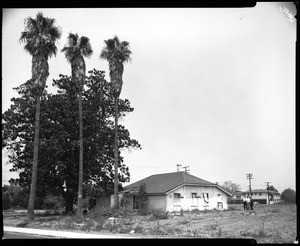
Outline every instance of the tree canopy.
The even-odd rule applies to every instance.
[[[291,203],[295,203],[296,201],[296,191],[292,189],[288,188],[289,189],[285,189],[281,194],[281,200],[285,201],[283,202]]]
[[[270,192],[271,191],[278,192],[278,190],[272,185],[270,186],[269,187]]]
[[[237,184],[229,180],[226,181],[221,184],[222,187],[230,192],[232,192],[239,191],[240,189],[240,185]]]
[[[39,159],[39,173],[37,183],[37,196],[44,196],[49,193],[63,196],[66,202],[66,210],[72,211],[71,206],[77,193],[78,179],[79,146],[78,139],[79,132],[78,128],[79,120],[77,107],[78,103],[77,90],[71,83],[71,77],[61,74],[58,80],[53,80],[53,85],[58,88],[57,94],[48,94],[46,89],[42,95],[41,108],[41,125]],[[86,87],[83,92],[83,117],[84,127],[83,132],[85,149],[84,154],[84,184],[91,184],[101,190],[101,194],[111,194],[113,190],[114,140],[114,99],[110,91],[111,87],[104,78],[104,72],[93,69],[87,77],[85,83]],[[14,155],[9,155],[9,159],[13,166],[12,171],[20,171],[19,178],[10,181],[23,187],[29,187],[33,154],[34,124],[35,107],[34,98],[30,89],[30,80],[16,88],[20,96],[10,99],[13,103],[10,108],[2,114],[2,134],[3,144],[13,151]],[[120,148],[140,148],[138,141],[130,138],[129,131],[123,125],[118,125]],[[123,156],[119,157],[119,182],[129,182],[130,176],[128,167],[123,164]],[[124,116],[128,113],[133,111],[129,101],[119,99],[119,116]]]

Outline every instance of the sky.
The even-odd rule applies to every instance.
[[[91,58],[85,59],[87,70],[97,69],[106,71],[106,78],[109,82],[107,62],[98,58],[106,40],[116,35],[122,40],[129,41],[132,54],[132,61],[124,64],[123,87],[120,97],[129,99],[134,111],[118,121],[129,129],[131,137],[139,141],[142,150],[123,149],[124,162],[129,168],[131,179],[129,184],[154,174],[173,172],[177,171],[177,164],[188,167],[189,173],[203,179],[221,184],[228,180],[238,184],[242,190],[247,190],[250,182],[246,177],[247,173],[253,173],[252,189],[264,189],[267,181],[281,192],[287,188],[295,189],[296,172],[295,167],[295,60],[296,20],[292,22],[287,19],[280,7],[285,7],[295,14],[295,9],[292,3],[269,2],[263,3],[259,2],[254,8],[92,8],[62,9],[58,8],[36,9],[3,9],[2,46],[2,113],[9,108],[11,98],[18,94],[12,89],[31,78],[31,57],[24,49],[24,45],[18,41],[24,28],[24,19],[29,16],[35,18],[37,12],[41,12],[47,17],[55,18],[63,33],[57,45],[59,51],[56,57],[49,58],[49,69],[50,75],[47,81],[48,91],[53,93],[57,90],[52,86],[52,79],[58,79],[59,74],[71,75],[71,68],[61,50],[66,43],[69,32],[89,37],[94,52]],[[9,172],[5,151],[2,151],[2,184],[15,175]]]

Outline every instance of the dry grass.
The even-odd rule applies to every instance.
[[[127,214],[125,218],[121,214],[113,224],[109,224],[106,217],[101,214],[91,216],[86,216],[83,221],[78,222],[74,216],[39,216],[32,222],[26,225],[27,228],[45,228],[63,230],[70,230],[93,231],[99,233],[128,233],[134,231],[134,235],[149,237],[185,237],[208,238],[253,238],[259,243],[293,243],[296,239],[297,234],[296,229],[296,205],[258,205],[254,207],[254,211],[244,211],[242,205],[231,205],[227,211],[215,211],[205,212],[201,211],[185,212],[181,215],[177,216],[170,214],[154,212],[151,215],[143,216],[136,214]],[[8,216],[4,214],[4,225],[11,226],[16,226],[23,221],[24,216],[16,215],[12,215]]]

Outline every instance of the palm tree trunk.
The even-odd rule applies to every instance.
[[[82,89],[80,86],[79,93],[79,175],[78,194],[77,213],[77,219],[81,219],[83,218],[82,205],[82,199],[83,179],[83,122],[82,103]]]
[[[115,171],[114,172],[114,206],[117,210],[119,208],[118,189],[118,97],[115,97],[115,129],[114,148],[114,167]]]
[[[39,146],[39,140],[40,120],[40,112],[41,96],[39,93],[36,98],[36,107],[35,126],[34,146],[33,159],[32,171],[31,184],[30,195],[29,199],[27,215],[27,219],[30,221],[34,220],[34,206],[36,189],[37,177],[38,154]]]

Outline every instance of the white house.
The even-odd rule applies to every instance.
[[[273,191],[269,190],[269,193],[267,189],[253,189],[255,190],[251,190],[252,198],[252,200],[260,203],[261,204],[271,204],[280,202],[280,193]],[[250,191],[247,191],[242,193],[243,196],[247,196],[250,197]]]
[[[146,190],[148,199],[147,204],[147,209],[152,210],[158,209],[170,212],[174,212],[182,210],[190,210],[197,209],[201,210],[210,209],[227,209],[227,197],[232,196],[230,192],[216,184],[202,179],[185,172],[178,171],[178,172],[167,173],[152,175],[148,177],[127,186],[125,186],[123,191],[119,193],[120,202],[123,197],[126,204],[127,209],[132,210],[137,209],[136,196],[138,192],[139,188],[143,182],[146,186]],[[114,206],[114,200],[112,195],[111,198],[111,206]]]

